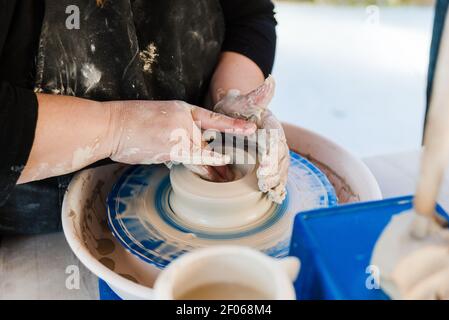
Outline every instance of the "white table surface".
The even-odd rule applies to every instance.
[[[62,233],[55,233],[46,235],[3,237],[0,241],[0,299],[98,299],[98,279],[80,263],[70,249]],[[379,183],[384,198],[413,194],[418,173],[419,151],[410,152],[373,157],[364,159]],[[70,274],[66,273],[68,266],[78,266],[80,274],[80,284],[79,289],[66,289],[66,279]],[[446,176],[439,203],[449,209],[449,176]]]

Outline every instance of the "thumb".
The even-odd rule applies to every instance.
[[[263,108],[267,108],[268,105],[271,101],[273,97],[275,88],[275,83],[274,78],[270,75],[264,82],[263,84],[254,90],[248,93],[246,96],[247,101],[258,106]]]

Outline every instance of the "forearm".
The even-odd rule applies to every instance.
[[[101,103],[67,96],[39,95],[38,118],[34,141],[28,161],[18,183],[23,183],[73,172],[105,158],[128,164],[151,164],[172,161],[187,163],[191,159],[184,157],[185,152],[190,155],[195,151],[201,150],[201,164],[214,165],[226,163],[226,157],[218,153],[212,153],[208,150],[202,150],[201,138],[201,129],[211,129],[221,131],[231,130],[236,133],[246,135],[255,133],[256,126],[252,123],[213,113],[204,109],[179,101],[114,101]],[[189,149],[180,150],[179,133],[184,133],[185,141],[192,142],[181,146]],[[182,153],[173,152],[177,150]]]
[[[66,96],[38,94],[38,117],[33,145],[26,165],[17,183],[24,183],[73,172],[109,156],[110,145],[107,140],[111,113],[109,106],[95,101]]]
[[[233,52],[223,52],[210,84],[210,91],[209,93],[212,100],[212,104],[215,105],[220,100],[220,96],[231,89],[238,89],[242,94],[246,94],[259,86],[264,82],[264,76],[262,70],[252,60],[241,54]]]

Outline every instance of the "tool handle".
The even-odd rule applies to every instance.
[[[435,206],[445,169],[449,161],[449,21],[446,21],[441,39],[439,52],[434,79],[433,89],[431,96],[429,112],[425,129],[424,146],[421,162],[420,174],[418,182],[414,204],[417,213],[430,217],[435,217]]]

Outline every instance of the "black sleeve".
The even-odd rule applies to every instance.
[[[26,26],[30,18],[17,11],[23,5],[31,8],[32,1],[22,1],[0,0],[0,206],[5,202],[15,185],[27,161],[32,146],[37,119],[37,99],[35,93],[18,78],[26,79],[21,75],[28,69],[20,67],[27,61],[22,61],[20,43],[24,43],[26,38],[23,33],[18,38],[16,34],[19,30],[12,26],[16,23]]]
[[[12,86],[7,83],[3,82],[0,85],[0,151],[1,155],[0,160],[0,207],[6,200],[9,194],[14,187],[28,159],[34,138],[34,133],[37,120],[37,98],[33,91]]]
[[[263,72],[266,78],[271,72],[274,61],[276,45],[276,21],[274,15],[274,4],[269,0],[220,0],[225,19],[226,29],[225,38],[222,49],[224,51],[233,51],[245,55],[256,63]]]

